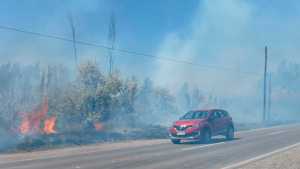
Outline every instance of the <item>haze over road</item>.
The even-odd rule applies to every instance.
[[[222,137],[214,139],[214,143],[210,144],[191,144],[191,143],[176,145],[172,144],[167,140],[132,141],[124,143],[120,143],[104,144],[72,148],[27,153],[0,155],[0,168],[3,169],[89,169],[114,169],[118,168],[127,169],[181,169],[185,168],[192,169],[214,169],[221,168],[271,152],[296,143],[300,142],[300,125],[288,125],[264,129],[260,129],[241,132],[236,133],[236,139],[232,141],[225,141]]]

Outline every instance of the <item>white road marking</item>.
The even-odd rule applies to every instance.
[[[237,134],[239,134],[244,133],[242,134],[248,133],[260,131],[273,129],[280,128],[284,128],[296,126],[299,126],[299,123],[295,124],[286,124],[280,125],[269,127],[259,128],[247,130],[234,132]]]
[[[209,147],[217,145],[223,144],[226,142],[220,142],[218,143],[210,144],[198,146],[189,147],[187,148],[183,148],[180,150],[184,151],[187,151],[192,150],[199,149],[207,147]]]
[[[283,133],[287,131],[276,131],[278,132],[273,132],[266,135],[270,136],[277,135]]]
[[[273,155],[277,153],[280,153],[296,147],[299,146],[300,146],[300,142],[297,143],[289,146],[284,147],[268,153],[261,155],[258,156],[247,160],[243,161],[233,164],[230,165],[222,168],[220,169],[232,169],[243,166],[250,163],[260,160]]]

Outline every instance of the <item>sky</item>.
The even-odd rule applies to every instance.
[[[67,17],[71,14],[73,16],[78,39],[97,43],[105,45],[107,44],[109,17],[113,12],[116,19],[116,46],[123,49],[132,50],[145,53],[154,54],[160,43],[168,32],[173,31],[179,31],[184,29],[184,25],[188,24],[198,4],[197,0],[189,3],[180,2],[174,3],[170,0],[162,1],[158,0],[152,1],[144,1],[132,0],[122,1],[100,0],[78,0],[74,1],[68,0],[64,1],[56,0],[46,0],[42,1],[36,0],[5,0],[0,7],[0,23],[4,25],[16,27],[43,33],[52,34],[60,36],[71,37],[71,32]],[[13,32],[1,31],[0,34],[6,37],[0,43],[9,46],[14,45],[15,41],[21,49],[14,52],[7,50],[1,51],[1,57],[14,57],[22,61],[21,55],[28,52],[35,52],[23,57],[28,57],[33,60],[51,57],[51,59],[63,61],[72,57],[72,50],[69,50],[71,44],[67,44],[57,41],[29,36]],[[102,49],[95,49],[83,47],[79,47],[79,51],[83,51],[79,57],[84,58],[88,55],[95,55],[92,57],[104,57],[106,51]],[[124,56],[124,59],[120,57],[120,62],[129,62],[126,64],[131,64],[132,60],[139,60],[138,56]],[[41,51],[32,49],[39,45]],[[61,56],[61,51],[66,54]],[[44,52],[51,50],[51,53]],[[143,62],[150,62],[148,60]]]
[[[107,39],[110,14],[114,13],[116,20],[116,47],[157,56],[187,61],[204,66],[202,67],[149,58],[140,56],[115,52],[115,67],[122,72],[140,77],[150,76],[160,85],[178,88],[178,82],[188,81],[197,85],[202,84],[214,90],[219,87],[214,85],[225,81],[235,81],[238,75],[244,79],[253,79],[252,75],[234,72],[253,72],[260,75],[263,68],[263,50],[265,45],[269,45],[270,61],[270,67],[271,71],[275,70],[277,65],[284,59],[295,61],[299,60],[297,56],[300,38],[299,28],[300,2],[293,0],[285,1],[275,0],[271,2],[266,0],[191,0],[187,1],[175,0],[69,0],[3,0],[0,9],[0,25],[10,26],[32,31],[71,38],[71,31],[68,21],[68,15],[73,17],[76,30],[77,39],[104,45],[108,45]],[[46,64],[57,63],[63,63],[71,66],[75,64],[71,43],[23,34],[4,30],[0,30],[0,62],[17,61],[23,63],[41,62]],[[100,63],[103,70],[108,70],[107,50],[101,48],[78,46],[80,60],[93,59]]]
[[[275,72],[282,61],[300,63],[299,51],[300,37],[300,1],[294,0],[203,0],[76,0],[2,0],[0,7],[0,26],[8,26],[41,33],[70,38],[72,33],[68,20],[68,16],[72,16],[76,30],[77,40],[81,40],[108,46],[108,32],[109,18],[113,12],[116,22],[116,48],[129,50],[152,55],[161,58],[165,58],[182,62],[188,62],[189,64],[180,63],[154,58],[137,55],[114,52],[114,68],[129,76],[134,75],[141,79],[148,77],[154,80],[156,85],[166,87],[172,91],[178,90],[184,81],[193,86],[199,87],[203,92],[210,93],[220,96],[229,96],[238,98],[239,104],[246,109],[259,112],[261,108],[263,67],[264,63],[264,48],[267,44],[269,51],[269,72]],[[62,64],[75,68],[75,62],[71,43],[0,29],[0,63],[17,62],[24,64],[40,63],[45,64]],[[95,60],[104,72],[108,71],[108,50],[101,48],[78,45],[78,55],[80,61]],[[253,99],[250,105],[249,98]]]

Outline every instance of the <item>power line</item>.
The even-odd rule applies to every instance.
[[[197,64],[191,61],[183,60],[176,59],[167,57],[161,57],[156,55],[148,54],[130,50],[110,47],[100,44],[90,42],[86,41],[70,39],[65,37],[54,35],[30,31],[23,29],[8,26],[0,25],[0,29],[5,30],[23,33],[36,36],[52,39],[64,41],[87,46],[97,47],[109,50],[113,50],[117,52],[129,54],[142,56],[151,58],[156,59],[168,61],[178,63],[190,65],[199,67],[203,67],[211,69],[222,70],[228,71],[241,73],[251,75],[260,76],[261,74],[255,72],[251,72],[239,71],[231,68],[218,66],[214,65],[207,65]]]

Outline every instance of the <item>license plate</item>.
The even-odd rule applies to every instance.
[[[178,135],[180,136],[185,135],[185,132],[183,131],[178,131],[177,134]]]

